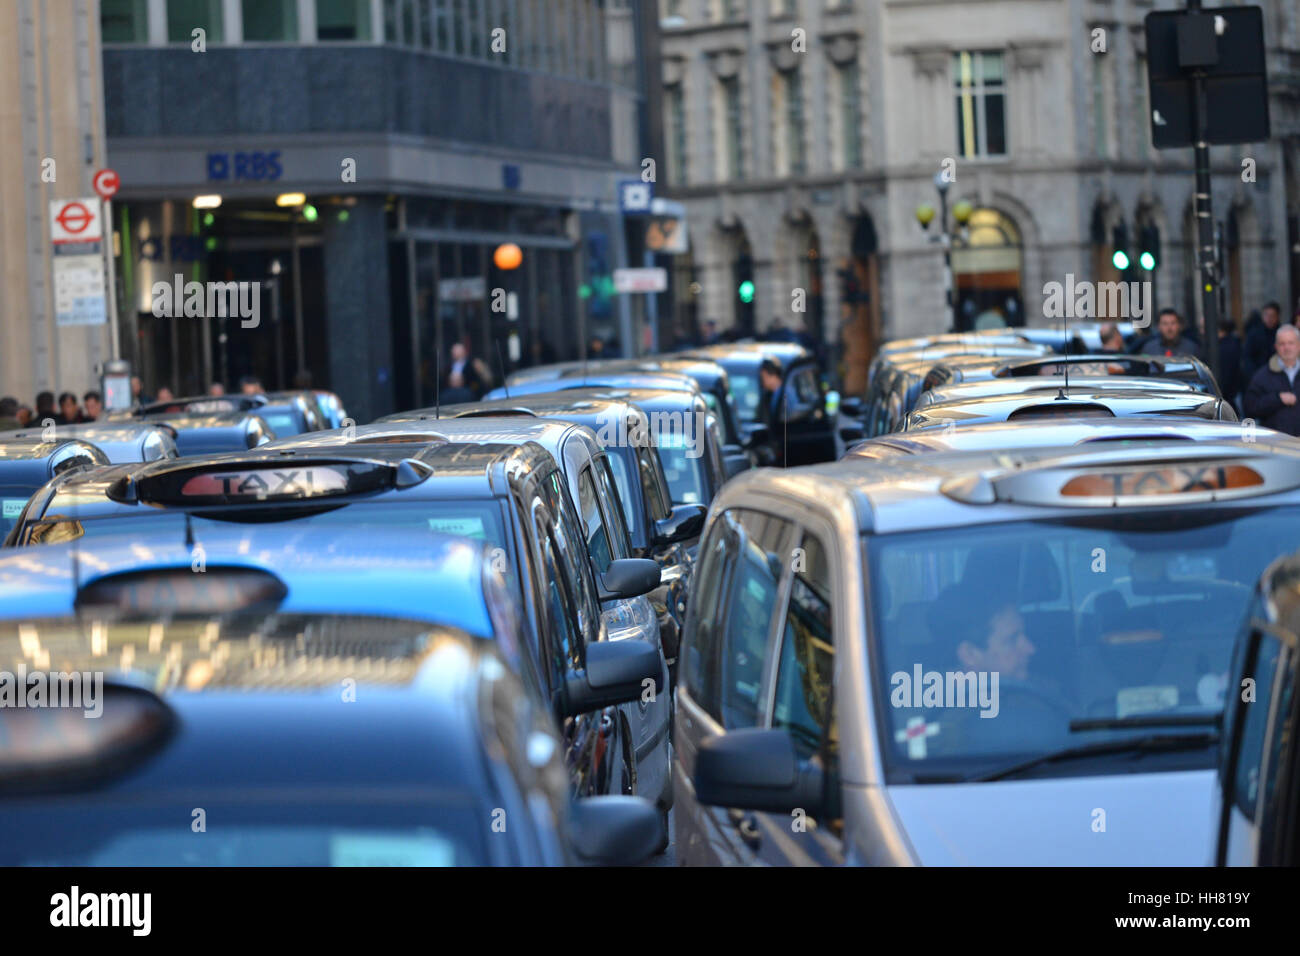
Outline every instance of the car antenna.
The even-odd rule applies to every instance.
[[[1068,378],[1070,365],[1067,361],[1062,364],[1064,379],[1064,383],[1063,387],[1058,387],[1058,394],[1054,400],[1068,400],[1067,394],[1069,386]],[[1062,310],[1064,314],[1062,316],[1063,332],[1063,345],[1066,350],[1065,355],[1068,358],[1069,353],[1068,310]]]
[[[440,420],[440,370],[441,356],[439,350],[435,350],[435,420]]]
[[[507,401],[510,398],[508,388],[507,375],[500,347],[500,340],[495,341],[498,362],[502,377],[502,385]]]
[[[185,513],[185,545],[188,550],[192,551],[195,544],[192,523],[191,513],[187,510]]]

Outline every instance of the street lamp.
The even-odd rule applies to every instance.
[[[949,331],[956,331],[953,278],[951,262],[952,234],[949,225],[947,202],[947,193],[951,184],[942,171],[934,176],[934,183],[939,196],[939,235],[931,240],[942,242],[944,252],[944,283]],[[967,200],[960,200],[953,206],[953,219],[964,229],[974,211],[973,205]],[[916,219],[923,230],[927,231],[936,214],[934,207],[927,203],[918,205],[915,212]]]

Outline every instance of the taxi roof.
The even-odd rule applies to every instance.
[[[1073,382],[1067,390],[1062,382],[1057,384],[1066,397],[1059,400],[1049,392],[1032,392],[1020,394],[999,394],[933,405],[908,414],[905,430],[943,427],[948,421],[961,425],[983,422],[1015,420],[1016,417],[1040,414],[1063,417],[1095,411],[1116,416],[1161,414],[1189,416],[1214,420],[1225,406],[1221,399],[1197,391],[1144,388],[1134,389],[1117,389],[1076,386]]]
[[[1275,442],[1244,443],[1238,438],[1231,441],[1161,441],[959,451],[892,457],[880,460],[849,456],[834,463],[791,469],[760,469],[742,474],[727,482],[713,508],[736,507],[736,499],[754,493],[809,503],[834,501],[833,488],[849,500],[861,531],[878,534],[969,525],[1009,520],[1031,520],[1050,516],[1110,513],[1127,506],[1145,511],[1179,502],[1155,498],[1085,499],[1064,497],[1059,490],[1070,477],[1105,468],[1156,471],[1179,467],[1200,469],[1221,464],[1243,464],[1263,474],[1263,483],[1243,491],[1198,492],[1180,497],[1184,505],[1276,497],[1287,491],[1292,502],[1300,502],[1300,446]]]
[[[1095,442],[1160,440],[1223,441],[1271,441],[1300,448],[1300,441],[1280,432],[1261,427],[1250,428],[1239,422],[1173,419],[1168,416],[1127,416],[1119,418],[1061,419],[1045,421],[1001,422],[967,425],[951,429],[929,429],[887,434],[856,443],[845,456],[869,458],[948,451],[981,451],[1073,445]]]
[[[0,436],[0,484],[29,484],[36,488],[50,479],[52,467],[63,459],[85,457],[90,464],[107,465],[108,459],[102,451],[87,442],[73,439],[59,439],[46,443],[38,438],[20,439]]]
[[[121,453],[130,450],[140,451],[151,436],[158,435],[165,436],[167,446],[172,445],[173,432],[161,424],[141,421],[127,422],[112,421],[53,426],[54,438],[80,440],[94,445],[102,451],[110,461],[139,460],[134,458],[120,458]],[[39,439],[44,435],[41,427],[30,427],[7,433],[7,437],[23,439]]]
[[[491,400],[588,387],[632,387],[682,390],[692,392],[700,392],[699,384],[688,375],[670,372],[620,371],[603,372],[597,369],[589,369],[584,373],[557,378],[546,378],[495,388],[484,397]]]
[[[1066,384],[1065,376],[1058,374],[1020,377],[994,378],[984,380],[947,383],[931,389],[927,400],[930,405],[944,404],[989,396],[1009,396],[1044,390],[1056,391]],[[1071,393],[1077,388],[1085,391],[1115,389],[1185,392],[1189,391],[1204,395],[1193,383],[1174,379],[1161,379],[1116,375],[1072,375],[1068,379]]]
[[[504,671],[492,642],[471,637],[455,629],[392,616],[257,613],[117,623],[66,617],[0,621],[0,667],[11,670],[30,661],[26,650],[37,645],[48,657],[51,671],[103,673],[102,708],[125,720],[148,701],[162,702],[167,720],[140,738],[132,738],[130,754],[99,769],[94,792],[156,794],[174,790],[178,782],[220,795],[234,788],[291,786],[302,792],[338,787],[342,779],[372,781],[378,792],[419,787],[452,801],[481,793],[486,785],[478,726],[483,678]],[[45,785],[57,790],[83,790],[88,784],[59,778]],[[340,689],[349,678],[361,689],[342,707]],[[45,753],[59,739],[50,735]]]
[[[345,528],[234,524],[204,527],[195,534],[192,548],[182,535],[153,535],[143,541],[138,533],[116,532],[92,538],[0,551],[0,618],[52,617],[72,613],[78,590],[120,574],[177,569],[192,573],[197,547],[202,549],[205,576],[197,583],[218,582],[222,569],[254,569],[272,574],[288,588],[278,613],[388,614],[396,611],[407,617],[454,627],[477,636],[492,637],[493,630],[483,597],[482,546],[472,540],[420,529],[369,529],[361,536]],[[159,615],[170,609],[157,606]]]

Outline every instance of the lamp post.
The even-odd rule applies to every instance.
[[[948,331],[957,331],[953,275],[951,262],[952,234],[949,223],[947,200],[947,193],[951,184],[942,171],[934,176],[934,183],[939,196],[939,234],[929,240],[941,242],[944,254],[944,284],[948,322]],[[973,206],[965,199],[954,204],[953,219],[964,228],[973,212]],[[929,225],[935,218],[935,208],[928,204],[920,204],[914,213],[921,228],[928,231]]]

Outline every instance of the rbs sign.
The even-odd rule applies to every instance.
[[[207,154],[207,177],[209,181],[264,181],[273,182],[279,179],[283,172],[280,160],[280,150],[226,153],[216,152]]]

